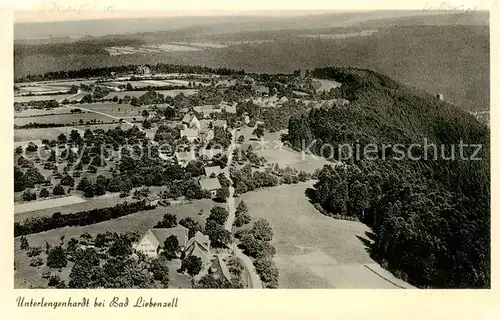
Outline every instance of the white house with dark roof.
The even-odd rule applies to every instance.
[[[215,197],[218,190],[221,189],[221,185],[218,178],[209,178],[205,179],[200,179],[199,182],[200,185],[203,190],[209,191],[212,197]]]
[[[138,251],[151,257],[155,257],[161,253],[165,240],[169,237],[173,235],[177,237],[182,252],[185,249],[188,241],[188,229],[182,226],[171,228],[156,228],[148,229],[145,233],[136,244],[133,244],[133,248]]]

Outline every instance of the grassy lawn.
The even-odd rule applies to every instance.
[[[75,195],[71,195],[57,198],[49,199],[45,199],[24,203],[15,205],[15,214],[18,213],[28,212],[36,210],[43,210],[52,208],[56,207],[65,206],[87,201],[81,197]]]
[[[284,185],[248,193],[241,196],[249,208],[249,213],[254,221],[260,218],[267,219],[273,228],[274,236],[272,243],[275,247],[277,252],[274,259],[280,271],[279,288],[395,288],[392,284],[384,280],[368,269],[365,265],[375,263],[370,257],[365,246],[358,237],[366,238],[365,232],[369,232],[369,228],[361,223],[334,219],[320,214],[308,200],[304,191],[313,184],[309,182],[295,185]]]

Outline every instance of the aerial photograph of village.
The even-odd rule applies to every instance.
[[[308,12],[283,15],[208,16],[46,21],[16,20],[14,27],[14,288],[87,289],[133,288],[212,289],[263,289],[350,288],[381,289],[490,288],[490,133],[489,124],[490,60],[489,15],[487,11],[423,11]]]

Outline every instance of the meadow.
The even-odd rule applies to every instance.
[[[87,113],[69,114],[52,115],[41,117],[14,118],[14,125],[23,126],[32,123],[48,124],[52,123],[63,124],[75,125],[87,123],[98,122],[118,122],[118,120],[104,115],[90,112],[85,112]],[[30,129],[22,129],[25,130],[32,130]]]
[[[293,185],[283,185],[247,193],[239,197],[248,205],[249,213],[254,221],[261,218],[268,220],[274,232],[274,237],[271,243],[276,249],[276,254],[274,258],[280,272],[279,283],[279,288],[399,288],[392,282],[400,284],[399,280],[381,268],[376,268],[376,264],[369,254],[365,245],[362,240],[369,241],[370,230],[361,222],[338,220],[320,214],[309,201],[305,194],[306,189],[313,184],[309,182]],[[384,277],[378,275],[369,268],[371,267],[382,273]]]

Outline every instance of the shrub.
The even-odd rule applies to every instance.
[[[30,260],[30,266],[34,267],[38,267],[43,265],[44,263],[43,259],[39,257],[37,257]]]

